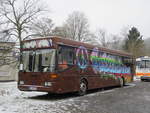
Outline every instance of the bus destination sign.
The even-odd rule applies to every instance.
[[[28,41],[23,43],[23,47],[24,49],[37,48],[50,47],[52,46],[52,40],[50,39],[43,39],[39,40],[32,40],[28,42]]]

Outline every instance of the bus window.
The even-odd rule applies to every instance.
[[[145,61],[141,61],[139,65],[140,68],[145,68],[146,66],[145,65]]]
[[[27,72],[53,72],[55,68],[55,49],[46,49],[48,50],[44,49],[46,50],[39,50],[32,52],[34,51],[26,52],[28,51],[24,52],[23,53],[23,65],[24,69],[23,70]]]
[[[146,61],[146,68],[150,68],[150,61]]]
[[[39,62],[37,62],[39,63],[35,65],[38,65],[38,71],[42,72],[40,71],[45,72],[53,72],[55,68],[55,50],[53,49],[49,49],[51,50],[40,50],[38,55],[38,52],[36,55]]]
[[[72,48],[64,47],[60,47],[59,50],[58,54],[58,58],[59,70],[62,70],[68,68],[69,65],[73,65],[73,49]]]
[[[137,68],[150,68],[150,61],[146,60],[141,60],[143,61],[139,61],[135,62],[137,63]]]
[[[27,51],[24,51],[22,56],[23,58],[23,67],[25,71],[29,71],[29,53],[31,52]],[[30,68],[31,68],[31,67],[30,66]]]

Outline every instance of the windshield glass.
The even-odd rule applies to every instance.
[[[55,51],[57,50],[53,49],[46,49],[44,50],[28,51],[24,51],[23,54],[23,70],[27,72],[54,72],[55,68],[55,54],[56,52]]]

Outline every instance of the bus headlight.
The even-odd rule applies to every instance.
[[[20,85],[24,85],[24,81],[20,81],[19,83]]]
[[[45,86],[52,86],[52,83],[50,82],[45,82]]]

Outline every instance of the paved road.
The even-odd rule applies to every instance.
[[[99,90],[90,91],[87,95],[79,97],[74,94],[52,95],[48,96],[46,93],[24,92],[20,92],[16,87],[16,82],[6,83],[0,83],[0,113],[150,113],[150,82],[143,82],[137,81],[130,84],[130,85],[123,88],[111,88],[103,90],[99,89]]]

